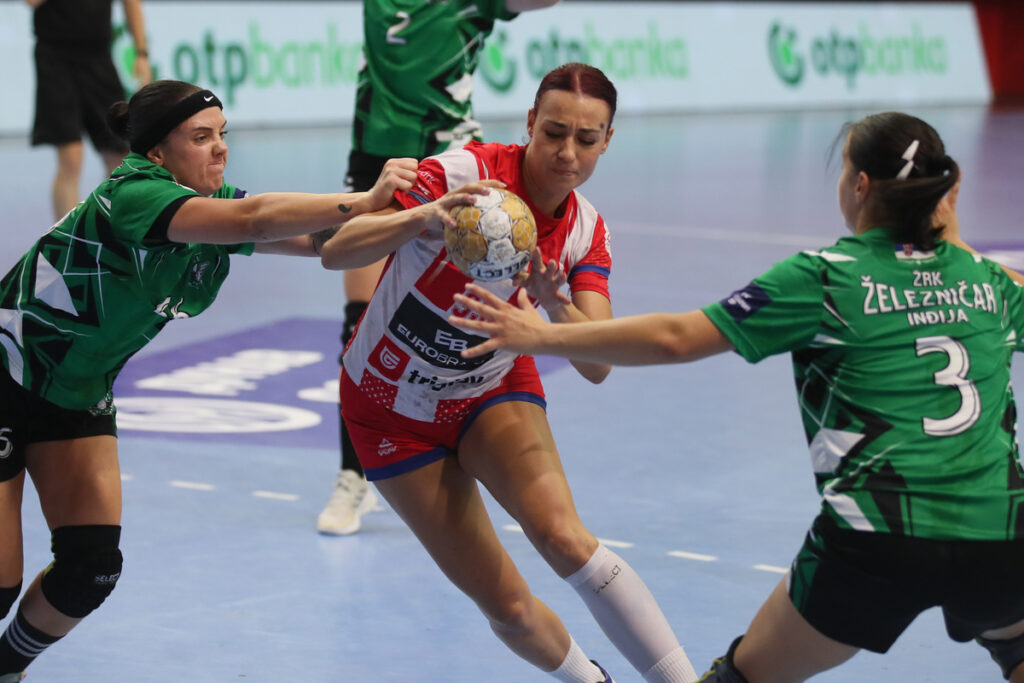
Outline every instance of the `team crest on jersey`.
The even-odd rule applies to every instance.
[[[379,343],[368,358],[370,365],[376,369],[384,379],[396,381],[401,377],[410,359],[409,355],[402,350],[392,341],[386,337],[382,337]]]
[[[190,279],[190,283],[194,286],[201,284],[205,275],[211,264],[209,261],[204,261],[199,263],[195,263],[192,267]]]
[[[720,303],[733,318],[737,322],[742,322],[771,302],[770,296],[760,287],[752,282],[742,289],[736,291]]]

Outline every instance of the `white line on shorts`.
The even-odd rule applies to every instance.
[[[670,556],[686,559],[709,562],[718,560],[717,556],[675,550],[677,551],[670,551],[666,554]]]
[[[261,498],[285,501],[293,501],[297,500],[301,497],[296,494],[284,493],[260,490],[252,491],[252,496]]]

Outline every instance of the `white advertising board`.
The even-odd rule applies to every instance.
[[[985,103],[992,98],[976,18],[970,3],[738,3],[636,2],[563,2],[553,8],[525,13],[511,22],[499,22],[487,45],[475,80],[474,105],[479,117],[522,116],[531,103],[536,85],[547,70],[565,61],[584,61],[602,68],[619,87],[621,112],[672,112],[698,110]],[[193,81],[219,93],[232,125],[303,125],[349,122],[361,52],[361,3],[352,2],[184,2],[150,0],[145,4],[151,61],[159,77]],[[30,9],[22,2],[0,2],[0,63],[4,63],[5,106],[0,108],[0,133],[24,134],[31,121],[34,84]],[[114,55],[126,75],[131,58],[131,42],[117,16]]]

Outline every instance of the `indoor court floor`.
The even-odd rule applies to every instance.
[[[365,517],[363,531],[351,537],[325,537],[315,532],[315,518],[328,498],[337,466],[336,363],[343,298],[341,273],[324,271],[314,259],[237,256],[218,302],[199,319],[175,322],[128,365],[117,386],[124,489],[123,578],[103,607],[30,667],[27,683],[318,683],[477,682],[521,683],[551,679],[505,650],[471,602],[450,586],[396,515],[384,506]],[[753,367],[731,353],[688,366],[616,369],[604,384],[592,387],[562,362],[543,361],[550,418],[580,514],[590,529],[631,563],[655,594],[699,672],[740,634],[787,567],[818,507],[787,357],[774,357]],[[612,233],[612,299],[616,314],[688,310],[727,296],[776,261],[798,250],[829,245],[845,232],[834,198],[839,162],[828,154],[840,126],[866,110],[620,116],[611,146],[582,192],[602,211]],[[1024,110],[965,107],[913,109],[937,128],[965,172],[959,211],[965,240],[1008,263],[1024,267],[1020,188],[1024,173]],[[339,128],[232,131],[227,180],[254,193],[277,190],[320,192],[341,190],[351,130]],[[935,610],[922,614],[886,656],[865,653],[817,679],[825,683],[999,681],[1002,677],[980,646],[950,642]],[[24,138],[0,138],[0,266],[4,272],[51,222],[48,196],[54,156],[50,148],[31,149]],[[623,683],[642,680],[603,636],[575,593],[548,568],[505,512],[489,501],[499,535],[538,595],[558,613],[583,649]],[[25,495],[26,578],[49,562],[49,539],[35,497]],[[484,122],[489,140],[524,141],[526,109],[514,120]],[[99,160],[89,155],[83,188],[99,182]]]

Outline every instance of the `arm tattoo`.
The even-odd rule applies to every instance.
[[[344,204],[339,204],[338,207],[339,211],[346,214],[352,211],[352,207]]]
[[[338,230],[341,226],[335,226],[326,228],[315,233],[311,234],[312,245],[315,253],[319,256],[323,246]]]

